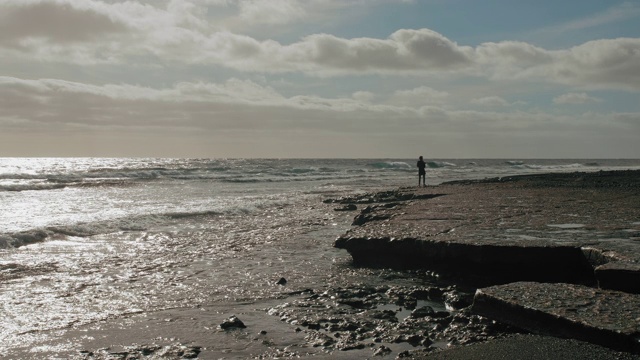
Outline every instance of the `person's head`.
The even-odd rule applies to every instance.
[[[423,160],[423,156],[419,156],[419,160]]]

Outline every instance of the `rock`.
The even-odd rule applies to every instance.
[[[365,204],[378,203],[401,202],[412,200],[434,198],[443,194],[416,194],[412,192],[404,192],[396,190],[391,191],[386,191],[375,193],[368,193],[356,196],[342,197],[338,199],[327,199],[323,200],[323,203],[328,204],[336,203],[343,204]]]
[[[335,340],[328,335],[318,332],[312,332],[305,337],[305,338],[309,343],[311,346],[316,347],[326,347],[334,344]]]
[[[433,308],[429,306],[423,306],[423,307],[413,310],[410,315],[413,318],[422,318],[428,316],[432,316],[436,313],[435,312]]]
[[[339,331],[353,331],[357,330],[361,328],[361,326],[359,323],[350,321],[341,321],[340,323],[334,324],[329,325],[328,330],[332,332]]]
[[[401,209],[387,209],[374,205],[362,210],[353,223],[364,225],[350,229],[333,244],[350,252],[356,266],[367,266],[430,269],[490,280],[486,284],[497,284],[516,281],[536,281],[596,284],[596,278],[601,287],[636,293],[640,293],[640,251],[633,244],[639,232],[634,226],[640,214],[637,204],[640,197],[640,170],[591,173],[542,174],[446,183],[432,189],[418,190],[415,195],[431,195],[432,199],[401,202]],[[562,225],[570,225],[576,219],[583,219],[579,232],[566,230]],[[393,192],[380,193],[377,197],[387,199]],[[433,197],[432,191],[445,192],[446,196]],[[400,193],[396,191],[396,198],[405,198]]]
[[[145,345],[124,346],[124,351],[112,352],[107,348],[91,351],[84,350],[80,352],[82,359],[139,359],[143,358],[164,359],[191,359],[198,358],[202,348],[199,346],[189,346],[178,344],[171,344],[165,346]]]
[[[380,346],[374,350],[373,355],[376,356],[384,356],[389,354],[390,352],[391,354],[391,349],[383,345]]]
[[[362,238],[359,231],[351,231],[334,241],[334,247],[346,249],[351,255],[356,266],[387,266],[404,269],[416,268],[441,269],[455,273],[491,278],[496,283],[511,281],[545,281],[588,282],[594,279],[593,269],[586,260],[580,247],[553,243],[532,243],[526,244],[514,242],[497,243],[488,241],[483,243],[466,242],[464,239],[452,240],[425,239],[406,237],[369,236],[371,229],[367,223],[368,228],[363,230]],[[540,266],[542,259],[544,259],[544,266]],[[369,221],[367,216],[363,221]]]
[[[337,301],[338,303],[350,306],[354,308],[360,309],[364,309],[370,307],[370,305],[365,303],[363,300],[359,299],[355,299],[351,298],[352,299],[341,299]]]
[[[373,319],[384,320],[392,322],[398,322],[398,320],[395,312],[391,310],[373,310],[370,314],[370,315]]]
[[[603,347],[576,340],[526,334],[520,334],[505,338],[492,340],[465,346],[455,346],[443,351],[434,352],[414,355],[413,359],[434,360],[494,359],[525,360],[533,359],[540,360],[575,359],[606,360],[637,360],[638,357],[628,353],[617,352]]]
[[[282,277],[275,283],[278,285],[285,285],[287,284],[287,280],[283,277]]]
[[[358,350],[363,349],[366,347],[364,343],[354,342],[350,339],[340,339],[336,345],[336,348],[340,350],[341,351]]]
[[[429,287],[425,288],[420,288],[412,289],[408,295],[421,300],[441,300],[443,296],[444,290],[440,288],[436,287]]]
[[[238,318],[234,315],[229,318],[223,321],[219,326],[221,329],[227,330],[225,329],[242,328],[246,328],[245,324]]]
[[[609,263],[596,267],[595,274],[599,287],[609,289],[633,293],[640,294],[640,264],[618,261],[614,261]]]
[[[335,208],[334,207],[334,211],[353,211],[357,210],[357,205],[353,204],[348,204],[341,207]]]
[[[417,304],[417,299],[411,296],[403,294],[399,294],[398,298],[395,303],[400,306],[402,306],[409,310],[412,310],[416,308]]]
[[[392,215],[391,213],[378,211],[385,208],[378,206],[368,206],[362,210],[360,214],[355,217],[352,223],[353,226],[359,226],[363,225],[368,222],[385,220],[390,219]]]
[[[455,291],[445,292],[444,296],[444,301],[446,305],[452,309],[457,310],[468,307],[472,305],[474,296],[473,294],[463,293]]]
[[[640,326],[640,295],[600,289],[577,285],[558,283],[553,284],[526,282],[519,282],[510,284],[494,286],[477,290],[471,312],[538,334],[570,338],[589,342],[618,350],[640,354],[640,344],[638,337]]]

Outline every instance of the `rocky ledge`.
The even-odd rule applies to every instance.
[[[478,286],[472,309],[474,313],[538,334],[578,339],[633,353],[640,353],[640,310],[640,305],[640,256],[640,171],[605,171],[594,173],[548,174],[445,183],[438,186],[417,189],[400,189],[390,201],[388,191],[382,196],[369,195],[367,199],[385,198],[383,203],[341,200],[340,204],[368,204],[354,219],[354,227],[336,240],[334,246],[348,250],[356,266],[431,269],[454,275]]]

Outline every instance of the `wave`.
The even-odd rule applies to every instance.
[[[21,232],[6,234],[0,234],[0,248],[9,248],[22,246],[44,241],[46,239],[52,234],[49,231],[36,229],[36,230],[25,231]]]
[[[315,172],[319,171],[318,170],[317,168],[293,168],[289,169],[285,169],[284,171],[285,173],[298,174],[305,174]]]
[[[389,161],[387,162],[378,162],[369,164],[371,167],[379,169],[410,169],[412,168],[408,163],[400,161]]]
[[[452,167],[456,167],[457,165],[453,163],[441,161],[431,161],[426,163],[429,168],[439,168]]]
[[[15,248],[36,243],[43,242],[51,238],[63,236],[82,237],[87,237],[104,234],[132,231],[145,231],[152,227],[168,223],[172,220],[177,220],[197,217],[221,215],[223,213],[216,211],[200,211],[191,213],[185,212],[181,212],[151,215],[144,215],[108,220],[59,226],[50,226],[40,229],[34,229],[20,232],[0,234],[0,248]]]
[[[185,167],[172,168],[164,167],[149,167],[131,168],[127,167],[117,168],[95,168],[82,171],[70,171],[62,172],[53,170],[49,170],[40,172],[16,172],[0,173],[0,179],[23,180],[45,180],[60,182],[71,182],[80,181],[84,179],[113,179],[117,178],[122,179],[152,179],[168,177],[190,176],[191,175],[200,176],[208,174],[214,174],[226,172],[231,169],[226,166]]]
[[[64,184],[49,184],[43,183],[45,184],[0,184],[0,191],[16,191],[14,192],[37,190],[49,190],[62,189],[68,186]]]
[[[506,161],[505,164],[513,166],[519,166],[524,165],[524,162],[522,161]]]
[[[306,180],[314,180],[308,176],[330,176],[334,174],[340,176],[341,172],[333,168],[325,167],[321,168],[311,167],[276,168],[253,168],[249,169],[224,167],[216,166],[173,169],[169,168],[122,169],[94,169],[84,172],[78,172],[62,174],[46,173],[41,174],[7,173],[0,174],[0,191],[54,190],[69,187],[88,187],[92,186],[133,185],[140,182],[157,181],[185,180],[246,183],[290,181],[295,178],[302,178]]]
[[[80,187],[84,188],[95,187],[102,187],[107,186],[111,187],[116,186],[126,186],[131,184],[131,182],[124,179],[101,179],[93,180],[93,179],[81,181],[75,181],[56,179],[47,179],[44,181],[27,181],[8,183],[0,183],[0,192],[5,191],[10,192],[33,191],[39,191],[63,189],[69,187]]]
[[[289,204],[288,200],[277,197],[263,199],[259,198],[251,199],[225,206],[220,209],[206,209],[191,211],[181,211],[127,216],[118,218],[77,223],[76,224],[47,226],[40,228],[10,233],[0,233],[0,248],[15,248],[45,241],[52,238],[69,237],[85,237],[122,232],[141,231],[146,231],[177,223],[184,224],[185,219],[193,219],[222,216],[244,216],[271,206],[284,206]]]
[[[528,164],[521,161],[515,161],[513,162],[507,162],[511,168],[516,169],[528,170],[545,171],[570,170],[579,170],[589,165],[579,163],[559,164]]]

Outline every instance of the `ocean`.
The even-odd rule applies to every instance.
[[[162,313],[174,309],[195,309],[215,305],[219,318],[248,307],[263,308],[283,300],[296,290],[377,281],[379,270],[357,269],[350,267],[348,254],[332,247],[333,240],[348,229],[355,213],[333,211],[333,205],[323,203],[324,199],[417,185],[416,159],[169,159],[147,158],[0,158],[0,357],[21,358],[30,354],[35,358],[78,353],[79,347],[126,341],[103,329],[113,325],[113,321]],[[450,180],[473,179],[535,173],[640,169],[640,160],[626,159],[539,159],[428,159],[427,184],[434,185]],[[201,328],[184,329],[173,339],[183,344],[195,342],[217,324],[214,316]],[[264,355],[255,347],[238,345],[238,338],[219,345],[238,358]],[[273,284],[282,277],[288,280],[286,290]],[[272,325],[266,320],[255,320],[265,329]],[[85,335],[69,334],[84,328]],[[59,341],[66,336],[73,340]]]

